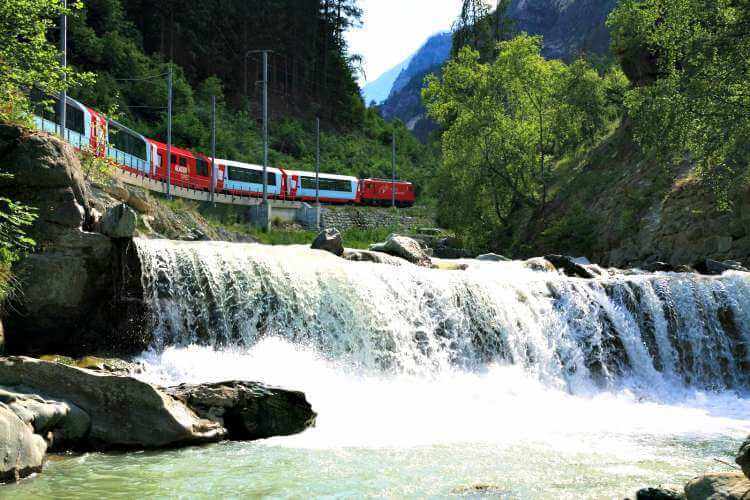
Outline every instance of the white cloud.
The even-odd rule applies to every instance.
[[[460,11],[462,0],[360,0],[360,4],[364,10],[364,25],[363,29],[351,30],[347,35],[350,51],[363,56],[367,80],[371,81],[415,52],[432,34],[449,29]]]

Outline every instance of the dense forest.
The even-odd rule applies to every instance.
[[[512,20],[506,18],[509,2],[501,2],[499,11],[491,12],[481,0],[465,0],[454,39],[453,56],[437,76],[430,77],[422,95],[430,117],[439,123],[442,164],[435,178],[443,189],[435,191],[441,223],[456,230],[472,247],[529,255],[544,249],[591,255],[606,239],[619,240],[643,228],[646,209],[681,186],[672,183],[682,174],[681,183],[699,184],[712,194],[707,206],[693,207],[693,213],[737,214],[750,185],[750,58],[750,1],[734,0],[707,3],[699,0],[621,0],[606,22],[612,37],[611,56],[590,58],[584,54],[567,62],[543,58],[542,40],[517,31]],[[619,209],[605,215],[595,211],[598,196],[625,175],[638,175],[625,192],[615,192]],[[616,164],[605,179],[598,172]],[[631,166],[648,165],[635,174]],[[741,238],[745,231],[738,231],[731,238]]]

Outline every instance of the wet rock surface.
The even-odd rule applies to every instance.
[[[47,446],[43,438],[34,433],[30,425],[24,422],[8,407],[4,403],[0,403],[0,481],[5,482],[16,481],[29,475],[41,471],[44,463]]]
[[[229,440],[253,440],[297,434],[314,425],[317,415],[307,401],[304,393],[277,388],[254,382],[229,381],[220,383],[192,385],[186,384],[167,389],[168,394],[187,405],[202,417],[216,422],[226,428]]]
[[[344,248],[341,233],[335,229],[326,229],[318,234],[311,246],[312,249],[327,251],[337,256],[342,256],[344,253]]]
[[[750,499],[750,481],[742,472],[730,472],[728,473],[714,473],[705,475],[692,480],[685,487],[685,498],[688,500],[741,500]]]
[[[431,258],[427,251],[415,239],[396,234],[391,234],[385,242],[376,244],[370,246],[370,250],[376,252],[380,252],[403,258],[414,264],[426,267],[431,267]]]

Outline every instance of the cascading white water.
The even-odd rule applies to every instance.
[[[519,262],[499,263],[471,262],[467,271],[442,271],[415,267],[349,262],[326,253],[299,247],[270,247],[249,244],[181,243],[163,240],[139,240],[137,244],[142,263],[144,289],[151,308],[156,349],[201,344],[215,348],[250,347],[265,337],[279,337],[317,349],[328,359],[367,372],[397,373],[433,376],[453,369],[476,371],[494,363],[520,366],[544,384],[578,393],[626,384],[651,389],[678,384],[715,390],[748,388],[750,359],[750,277],[743,273],[729,273],[721,277],[668,274],[616,275],[595,280],[572,279],[553,273],[528,270]]]
[[[750,429],[747,344],[750,325],[750,277],[735,272],[714,278],[686,275],[620,275],[594,280],[570,279],[551,272],[533,272],[516,263],[471,263],[467,271],[446,271],[348,261],[306,248],[137,240],[153,327],[154,348],[140,356],[145,368],[138,376],[158,384],[245,379],[303,390],[318,415],[316,427],[299,435],[253,443],[234,443],[156,454],[85,456],[51,464],[39,479],[14,492],[21,498],[41,498],[67,492],[73,497],[106,496],[114,491],[129,497],[444,497],[456,494],[480,497],[474,485],[489,485],[489,498],[630,498],[638,487],[683,484],[697,474],[723,469],[713,458],[729,461]]]

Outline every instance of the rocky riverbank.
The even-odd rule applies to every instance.
[[[742,500],[750,498],[750,436],[741,446],[735,460],[742,471],[711,473],[696,477],[687,483],[682,490],[670,488],[645,488],[638,491],[636,495],[636,500]]]
[[[271,387],[255,382],[229,382],[168,388],[159,388],[128,376],[80,368],[65,364],[22,357],[0,357],[0,481],[13,481],[43,470],[46,452],[149,449],[170,448],[229,440],[252,440],[298,433],[315,424],[316,414],[302,393]]]

